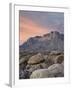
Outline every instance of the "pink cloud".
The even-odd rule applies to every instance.
[[[23,16],[20,16],[20,45],[25,42],[28,38],[36,36],[46,34],[44,33],[48,33],[49,29],[41,26],[42,25],[39,25],[35,22],[30,19],[27,18]]]

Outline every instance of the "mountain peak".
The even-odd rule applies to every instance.
[[[51,32],[43,35],[44,37],[49,36],[57,35],[61,34],[57,31],[51,31]]]
[[[57,31],[51,31],[52,34],[59,34],[59,32]]]

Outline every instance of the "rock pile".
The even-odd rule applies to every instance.
[[[64,75],[64,54],[61,52],[56,53],[58,52],[51,52],[47,54],[38,53],[31,56],[29,54],[20,58],[19,63],[19,77],[20,79],[35,78],[42,78],[57,77],[63,77]]]

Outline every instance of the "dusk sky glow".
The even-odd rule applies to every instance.
[[[19,29],[20,33],[20,38],[19,36],[20,40],[20,45],[24,43],[25,41],[31,37],[38,36],[45,34],[51,31],[60,31],[62,34],[64,31],[64,14],[63,13],[53,12],[46,12],[32,11],[26,11],[20,10],[19,13],[19,25],[20,29],[19,27],[20,31]]]

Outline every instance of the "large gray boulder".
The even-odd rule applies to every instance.
[[[37,54],[29,58],[31,59],[28,60],[28,64],[32,64],[30,65],[34,64],[37,64],[44,61],[43,55],[40,53]]]
[[[48,72],[48,77],[63,77],[64,75],[64,66],[61,64],[55,64],[51,65],[49,68],[48,66],[48,70],[49,74]]]
[[[36,70],[31,74],[30,78],[43,78],[56,77],[63,77],[64,75],[64,68],[62,64],[55,64],[51,65],[48,69],[42,69]]]
[[[48,77],[48,69],[37,69],[39,70],[35,70],[31,75],[30,78],[44,78]]]

